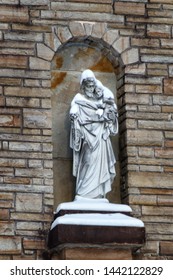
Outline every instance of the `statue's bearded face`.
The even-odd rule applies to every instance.
[[[84,94],[89,98],[94,98],[95,83],[94,79],[90,78],[85,80],[84,79],[83,84]]]

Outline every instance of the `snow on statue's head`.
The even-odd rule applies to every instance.
[[[83,82],[83,81],[89,79],[96,81],[96,79],[94,73],[89,69],[87,69],[83,71],[81,75],[80,84],[81,86]]]

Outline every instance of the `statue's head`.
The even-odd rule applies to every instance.
[[[87,69],[88,70],[83,71],[83,73],[82,73],[80,82],[81,86],[82,93],[88,97],[89,98],[93,98],[95,99],[94,93],[96,85],[96,79],[94,74],[91,70]]]

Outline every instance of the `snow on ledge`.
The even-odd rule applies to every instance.
[[[140,220],[136,218],[130,217],[126,215],[118,213],[113,213],[115,214],[68,214],[59,217],[52,223],[51,230],[55,227],[60,224],[73,225],[81,225],[96,226],[100,226],[129,227],[144,227],[144,223]]]
[[[92,211],[119,212],[132,212],[132,210],[129,205],[120,204],[108,203],[110,202],[106,199],[91,199],[85,198],[78,196],[76,196],[73,202],[69,202],[61,203],[57,208],[55,213],[57,213],[61,210],[83,210]]]

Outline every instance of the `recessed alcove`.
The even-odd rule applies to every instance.
[[[75,179],[72,175],[72,152],[69,146],[69,138],[70,126],[69,111],[71,102],[76,93],[80,92],[80,76],[83,70],[87,69],[91,69],[97,78],[114,93],[116,104],[117,102],[117,75],[122,76],[119,72],[119,58],[114,54],[109,46],[105,46],[100,40],[95,40],[91,39],[77,40],[70,41],[60,47],[55,54],[52,61],[51,70],[52,107],[52,117],[53,149],[54,190],[54,207],[56,208],[59,203],[71,201],[73,200],[75,191]],[[116,165],[116,169],[117,175],[112,186],[112,190],[107,197],[111,202],[120,203],[120,175],[119,152],[119,135],[112,137],[112,143],[117,162]]]

